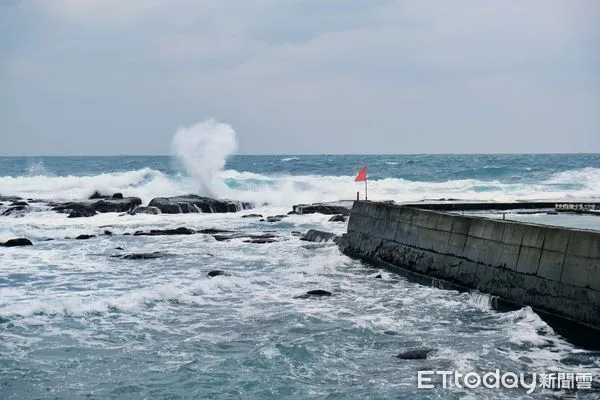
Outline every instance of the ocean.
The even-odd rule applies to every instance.
[[[443,155],[231,155],[232,145],[180,146],[173,156],[0,157],[0,195],[60,201],[85,199],[95,191],[140,197],[145,205],[154,197],[192,193],[255,202],[257,209],[227,214],[133,215],[106,213],[87,218],[72,218],[32,205],[31,212],[0,217],[0,242],[17,236],[31,239],[35,246],[0,249],[0,399],[470,399],[559,398],[598,399],[599,389],[553,390],[538,387],[530,395],[524,388],[442,388],[439,380],[433,389],[417,389],[417,375],[419,370],[449,370],[463,373],[493,371],[536,374],[557,373],[590,374],[600,379],[600,353],[571,345],[529,308],[504,313],[491,310],[489,295],[428,288],[346,257],[331,243],[317,244],[300,241],[296,233],[313,228],[342,234],[347,223],[329,221],[327,214],[291,215],[274,224],[240,216],[251,212],[266,216],[288,213],[293,204],[356,198],[356,191],[363,196],[364,184],[352,181],[361,166],[368,166],[369,199],[403,201],[448,198],[476,200],[550,199],[555,200],[600,199],[600,154]],[[210,235],[148,236],[123,235],[134,231],[185,226],[194,229],[216,228],[255,234],[273,233],[274,243],[255,244],[239,239],[219,242]],[[437,350],[427,360],[401,360],[395,355],[420,346]],[[166,257],[131,261],[113,257],[124,252],[164,252]],[[332,292],[330,297],[305,299],[296,297],[316,288]],[[226,276],[206,277],[210,270],[225,270]],[[73,240],[80,234],[98,235],[88,240]]]

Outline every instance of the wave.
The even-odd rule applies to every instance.
[[[280,161],[285,162],[293,161],[298,160],[300,159],[297,157],[288,157],[280,159]]]
[[[600,199],[600,169],[586,168],[554,174],[550,179],[532,184],[520,183],[505,183],[498,181],[485,181],[474,179],[461,179],[438,182],[413,181],[394,178],[372,180],[368,182],[369,198],[375,200],[414,201],[426,199],[452,198],[468,200],[491,200],[502,201],[525,200],[573,200]],[[114,173],[105,173],[93,176],[39,176],[0,177],[0,193],[6,195],[16,195],[26,198],[57,200],[84,199],[96,190],[106,193],[120,192],[127,196],[139,196],[145,203],[154,197],[196,193],[201,194],[196,176],[182,175],[170,175],[148,167],[138,170]],[[327,201],[342,199],[354,199],[358,191],[363,198],[364,184],[354,182],[354,176],[284,175],[261,174],[245,171],[226,170],[215,171],[211,178],[211,196],[287,206],[293,203]]]

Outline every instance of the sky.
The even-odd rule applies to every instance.
[[[0,155],[61,155],[168,154],[176,130],[210,118],[232,125],[236,132],[239,154],[494,153],[600,152],[600,0],[427,0],[0,0]]]

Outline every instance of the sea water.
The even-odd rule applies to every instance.
[[[597,389],[575,391],[538,389],[530,395],[523,389],[416,388],[418,370],[491,371],[538,373],[590,373],[600,377],[600,353],[574,346],[558,335],[529,308],[502,313],[491,310],[488,296],[425,287],[343,256],[335,245],[302,242],[295,233],[314,228],[342,234],[347,224],[328,221],[326,214],[292,215],[276,223],[261,222],[256,218],[240,218],[244,213],[286,214],[293,204],[355,198],[365,185],[352,181],[360,166],[368,166],[370,199],[402,201],[445,198],[489,200],[546,199],[600,199],[600,155],[281,155],[253,156],[235,155],[235,134],[226,127],[206,124],[177,132],[171,156],[63,157],[0,157],[0,194],[51,200],[86,199],[94,190],[140,197],[145,205],[153,197],[192,193],[256,202],[256,210],[226,214],[144,215],[100,214],[90,218],[67,219],[66,215],[35,207],[25,215],[0,217],[0,242],[17,236],[32,239],[34,247],[0,248],[0,399],[420,399],[599,398]],[[184,226],[195,229],[215,228],[247,233],[274,233],[275,243],[257,244],[238,239],[217,242],[211,235],[167,236],[130,236],[134,231]],[[419,347],[437,349],[427,360],[401,360],[395,355]],[[115,254],[163,251],[166,257],[147,260],[123,260]],[[332,292],[331,297],[303,299],[295,297],[315,288]],[[218,269],[228,274],[208,279],[207,272]],[[88,240],[73,240],[79,234],[99,235]]]

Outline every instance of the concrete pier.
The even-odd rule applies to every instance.
[[[555,227],[484,218],[402,205],[357,201],[351,210],[347,234],[343,238],[344,253],[374,264],[398,267],[422,277],[432,277],[461,287],[489,293],[517,306],[528,305],[542,314],[568,321],[596,330],[600,330],[600,232]]]

